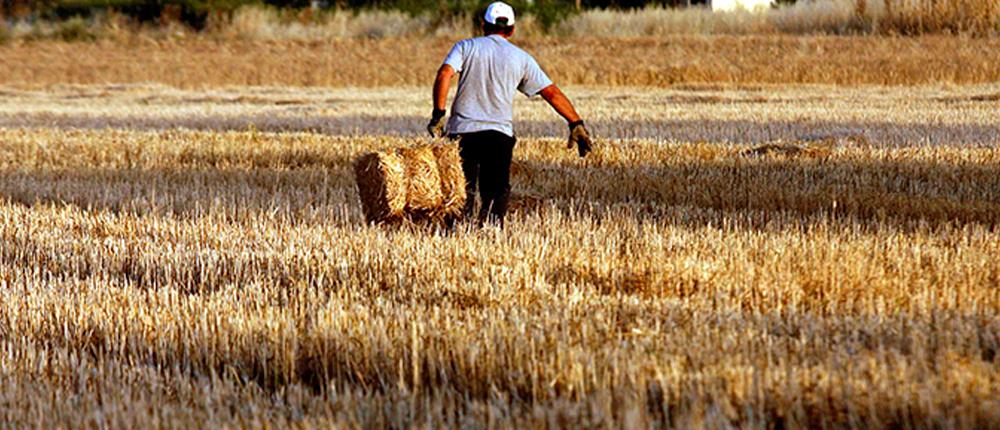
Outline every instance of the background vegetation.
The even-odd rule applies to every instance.
[[[1000,0],[810,0],[777,3],[775,9],[762,13],[714,13],[704,8],[671,7],[678,2],[583,2],[578,10],[574,2],[550,0],[528,1],[511,1],[522,14],[519,26],[532,33],[603,36],[630,35],[653,35],[696,32],[713,34],[756,33],[892,34],[911,35],[936,33],[990,36],[1000,32]],[[70,1],[15,1],[0,10],[0,16],[8,16],[0,26],[0,33],[11,39],[11,27],[27,27],[15,33],[89,40],[107,32],[106,27],[183,26],[196,30],[215,30],[256,21],[258,26],[321,29],[358,20],[377,30],[361,34],[366,37],[396,34],[392,29],[401,23],[407,28],[425,34],[457,28],[473,28],[485,1],[471,0],[424,1],[420,0],[346,1],[338,3],[266,0],[74,0]]]

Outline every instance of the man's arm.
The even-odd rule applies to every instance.
[[[557,112],[568,122],[570,133],[568,147],[571,148],[576,144],[580,156],[583,157],[592,151],[592,143],[588,132],[582,120],[572,104],[556,85],[552,84],[542,89],[539,93],[553,108]]]
[[[444,64],[439,69],[433,87],[433,101],[435,110],[445,110],[447,101],[447,97],[450,85],[451,78],[455,73],[454,69],[449,64]]]
[[[443,135],[445,126],[444,122],[445,110],[450,83],[452,77],[455,73],[454,68],[448,64],[444,64],[439,69],[433,87],[433,92],[432,96],[433,106],[432,118],[427,127],[428,131],[432,137],[439,137]]]
[[[580,117],[576,112],[574,107],[570,101],[555,84],[547,86],[538,93],[542,98],[552,106],[554,110],[564,118],[569,123],[574,123],[580,121]]]

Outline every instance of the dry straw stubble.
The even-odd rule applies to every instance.
[[[997,428],[1000,397],[998,294],[998,148],[946,144],[913,148],[843,145],[823,160],[803,156],[740,156],[750,146],[632,140],[602,149],[603,159],[578,161],[557,139],[523,138],[514,190],[546,196],[539,210],[494,233],[437,235],[418,229],[361,228],[350,160],[364,152],[412,145],[414,140],[387,136],[349,137],[317,134],[173,131],[60,130],[36,128],[0,131],[0,284],[0,349],[6,361],[0,375],[0,421],[15,427],[145,427],[168,421],[177,427],[227,427],[249,422],[278,426],[373,428],[431,427],[545,428],[547,422],[628,428],[774,427],[947,428]],[[951,211],[941,210],[940,198],[950,198]]]

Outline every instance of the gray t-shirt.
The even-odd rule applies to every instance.
[[[488,130],[496,130],[513,137],[513,101],[515,89],[530,97],[553,83],[531,56],[498,34],[459,41],[454,45],[444,62],[460,73],[457,91],[447,129],[448,134],[460,134]]]

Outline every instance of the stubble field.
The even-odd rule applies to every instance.
[[[364,226],[349,164],[365,151],[422,143],[429,87],[397,86],[365,89],[224,85],[98,84],[68,79],[34,86],[25,79],[0,88],[0,420],[13,427],[343,426],[348,427],[813,427],[996,428],[1000,423],[1000,120],[1000,86],[984,84],[899,87],[753,84],[692,84],[663,88],[569,86],[565,88],[598,137],[598,152],[583,160],[565,148],[564,126],[542,101],[519,99],[516,105],[515,208],[506,229]],[[38,76],[58,76],[51,66],[37,65]]]

